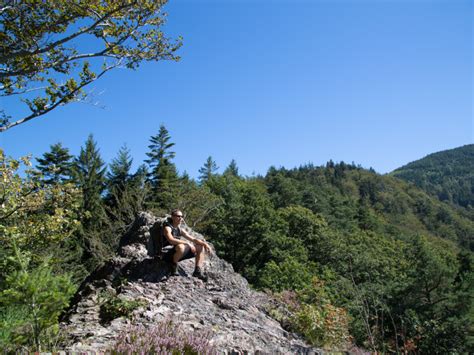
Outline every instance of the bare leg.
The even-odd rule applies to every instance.
[[[202,267],[205,257],[204,248],[200,245],[196,245],[195,248],[196,248],[196,252],[195,263],[196,267]]]
[[[181,258],[183,256],[186,249],[186,245],[182,244],[179,244],[175,246],[175,252],[173,256],[173,262],[177,264]]]

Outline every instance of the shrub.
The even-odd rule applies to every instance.
[[[314,304],[302,306],[301,310],[296,313],[292,319],[292,322],[297,331],[303,335],[311,344],[328,348],[340,347],[344,347],[350,342],[350,338],[348,330],[348,317],[345,310],[327,303],[319,305]]]
[[[108,293],[104,293],[102,296],[103,300],[100,306],[100,312],[99,312],[101,323],[104,324],[110,323],[110,321],[119,317],[125,317],[129,318],[134,310],[145,305],[146,305],[145,301],[139,300],[129,300],[123,299],[117,296],[112,295]]]
[[[274,295],[277,302],[277,306],[269,311],[270,315],[280,322],[285,329],[297,332],[304,336],[307,341],[313,345],[333,350],[338,349],[344,350],[352,341],[348,330],[349,318],[345,309],[334,306],[331,301],[324,282],[316,277],[313,277],[312,283],[304,289],[297,292],[293,291],[284,291]]]

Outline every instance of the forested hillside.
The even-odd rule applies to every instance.
[[[466,208],[471,212],[474,205],[474,143],[457,148],[431,154],[422,159],[410,163],[393,171],[391,175],[413,183],[428,193],[438,197],[442,201],[446,201]]]
[[[54,349],[50,339],[56,339],[58,316],[67,305],[72,294],[87,274],[114,254],[119,240],[139,211],[149,210],[160,216],[176,206],[184,211],[187,224],[205,235],[214,245],[219,256],[231,263],[257,289],[265,290],[287,305],[289,313],[274,308],[270,313],[287,327],[302,334],[315,346],[336,350],[351,342],[372,351],[439,353],[473,351],[473,258],[474,222],[458,213],[450,204],[444,203],[413,185],[391,176],[382,176],[358,166],[332,162],[320,167],[307,165],[292,169],[270,168],[265,176],[245,177],[240,175],[236,161],[232,161],[221,173],[217,173],[217,163],[210,157],[203,163],[198,181],[180,173],[174,163],[173,141],[166,128],[162,125],[156,135],[150,137],[148,159],[133,173],[130,151],[124,146],[109,165],[102,160],[98,143],[90,135],[77,157],[70,155],[67,148],[58,143],[41,157],[37,157],[35,169],[27,158],[20,162],[1,153],[2,189],[0,268],[0,346],[6,349]],[[27,173],[19,174],[24,164]]]

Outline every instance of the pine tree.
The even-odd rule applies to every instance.
[[[218,169],[218,167],[216,163],[212,158],[213,157],[209,156],[206,161],[204,165],[204,166],[199,169],[200,176],[199,177],[200,182],[203,184],[210,180],[215,174]]]
[[[150,182],[152,190],[150,202],[153,207],[168,209],[172,208],[173,199],[176,192],[176,188],[178,177],[176,168],[172,160],[175,156],[175,152],[170,150],[175,144],[169,141],[171,138],[168,131],[164,125],[160,125],[160,129],[158,134],[150,138],[151,144],[147,147],[151,150],[146,154],[150,158],[144,161],[149,165],[148,181]]]
[[[43,153],[43,158],[36,158],[38,163],[37,168],[43,175],[43,181],[47,184],[55,184],[67,182],[70,178],[71,174],[71,161],[72,157],[69,153],[68,149],[63,147],[61,143],[59,142],[50,146],[50,152]]]

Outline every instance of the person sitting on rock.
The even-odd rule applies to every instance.
[[[171,213],[171,217],[166,220],[163,226],[163,245],[166,252],[164,255],[164,260],[172,263],[171,272],[171,276],[179,276],[178,269],[178,262],[182,260],[189,259],[195,257],[195,269],[192,275],[205,281],[206,277],[203,273],[202,268],[204,262],[205,256],[204,250],[208,252],[210,251],[210,246],[204,241],[193,237],[186,231],[180,228],[180,226],[183,220],[183,213],[178,209],[174,209]]]

